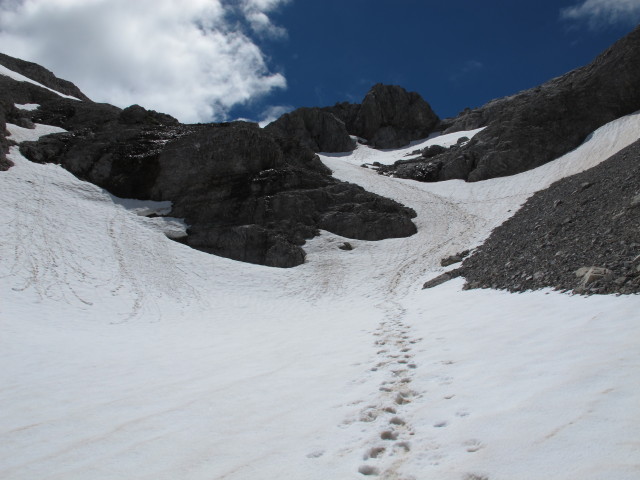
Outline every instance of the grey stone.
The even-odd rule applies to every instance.
[[[366,138],[374,148],[395,148],[403,146],[413,140],[427,137],[440,121],[427,102],[422,99],[417,93],[409,92],[398,86],[376,84],[366,95],[351,126],[353,134]]]
[[[452,270],[452,271],[444,273],[428,281],[423,284],[423,289],[429,289],[445,283],[451,279],[459,277],[461,273],[459,270]]]
[[[581,286],[585,286],[597,281],[612,273],[609,269],[602,267],[590,266],[592,267],[582,267],[575,272],[575,275],[579,278],[581,282]]]
[[[289,113],[285,114],[275,121],[265,127],[266,130],[275,135],[294,137],[316,152],[343,152],[352,151],[355,147],[355,143],[348,133],[344,122],[331,113],[319,108],[301,108]]]
[[[294,138],[275,136],[254,124],[246,122],[200,125],[175,125],[171,117],[134,106],[121,112],[108,110],[101,123],[96,120],[105,107],[95,104],[77,106],[56,102],[43,103],[37,114],[56,118],[70,127],[71,132],[42,137],[38,142],[24,142],[20,152],[33,161],[59,163],[79,177],[92,182],[121,197],[173,201],[172,216],[183,218],[190,227],[182,242],[194,248],[237,260],[277,267],[290,267],[304,263],[305,254],[302,245],[322,228],[347,237],[372,240],[410,235],[417,231],[412,220],[416,213],[395,202],[367,192],[355,185],[337,181],[314,153]]]

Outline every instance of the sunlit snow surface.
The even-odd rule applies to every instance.
[[[18,109],[26,111],[32,111],[36,110],[41,106],[38,104],[14,104],[14,106]]]
[[[165,238],[160,218],[145,218],[97,187],[78,180],[58,166],[31,164],[12,149],[13,168],[0,174],[0,380],[0,479],[21,479],[358,479],[371,472],[388,479],[635,480],[640,476],[640,404],[639,296],[578,297],[547,291],[518,294],[484,290],[463,292],[461,279],[424,292],[421,283],[440,273],[439,258],[478,244],[534,192],[565,176],[598,163],[638,138],[640,115],[631,115],[601,128],[580,148],[557,161],[521,175],[471,184],[453,181],[429,185],[381,176],[359,165],[386,158],[389,163],[422,146],[382,153],[361,146],[350,156],[321,157],[337,176],[398,200],[417,210],[419,233],[409,238],[370,242],[351,240],[352,252],[337,249],[345,239],[325,232],[305,246],[309,254],[303,266],[284,270],[244,264],[198,252]],[[13,138],[27,133],[11,129]],[[166,204],[152,207],[166,213]]]

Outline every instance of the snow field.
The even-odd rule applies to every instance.
[[[0,412],[0,477],[7,480],[46,479],[273,479],[285,476],[309,480],[377,478],[404,480],[486,478],[492,480],[637,479],[640,467],[637,448],[639,354],[638,297],[576,297],[548,291],[516,295],[493,291],[462,291],[460,279],[424,292],[420,284],[440,272],[439,259],[478,244],[533,193],[557,179],[603,160],[638,138],[639,115],[628,116],[601,128],[580,148],[557,161],[521,175],[472,184],[454,181],[428,185],[381,176],[358,165],[384,156],[389,163],[421,145],[383,153],[360,146],[351,156],[321,156],[336,176],[402,202],[418,211],[418,235],[369,243],[325,233],[307,243],[308,261],[299,267],[284,270],[240,263],[195,251],[170,240],[162,233],[185,231],[180,221],[140,216],[171,207],[117,199],[97,187],[78,180],[58,166],[31,164],[13,147],[9,157],[16,165],[0,175],[0,191],[4,192],[0,218]],[[13,139],[28,140],[48,130],[22,132],[10,126]],[[337,249],[347,239],[356,249],[350,251]]]

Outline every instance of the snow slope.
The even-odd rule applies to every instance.
[[[13,148],[9,157],[16,165],[0,175],[0,293],[0,479],[273,479],[285,477],[314,480],[363,478],[410,479],[636,479],[640,476],[639,425],[639,297],[577,297],[546,291],[516,295],[495,291],[462,291],[460,280],[423,292],[420,284],[440,272],[441,257],[478,244],[534,192],[559,178],[602,161],[639,137],[640,117],[637,113],[600,128],[581,148],[552,163],[517,176],[472,184],[453,181],[427,185],[381,176],[359,164],[399,159],[414,148],[382,153],[362,146],[348,156],[322,156],[335,175],[407,204],[416,210],[419,233],[409,238],[370,242],[351,240],[352,252],[336,248],[346,239],[325,232],[307,244],[307,263],[284,270],[240,263],[194,251],[165,237],[185,230],[179,220],[141,216],[169,206],[128,203],[76,178],[57,166],[31,164]],[[26,132],[10,125],[11,138],[21,141],[46,133],[48,126]]]

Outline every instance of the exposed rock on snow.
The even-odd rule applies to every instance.
[[[640,190],[640,139],[601,164],[587,171],[559,181],[547,189],[537,193],[510,219],[492,232],[491,236],[471,257],[464,261],[462,270],[469,286],[498,288],[516,291],[549,287],[585,294],[602,293],[640,293],[640,215],[632,205]]]
[[[123,110],[109,105],[63,98],[41,86],[2,75],[0,81],[7,87],[0,98],[3,102],[1,122],[7,121],[25,127],[33,127],[34,123],[52,125],[69,131],[21,144],[21,152],[32,161],[40,163],[58,163],[79,177],[104,188],[120,197],[174,202],[171,215],[185,219],[189,227],[188,236],[180,240],[200,250],[243,261],[281,267],[290,267],[304,263],[305,253],[300,247],[321,228],[351,238],[374,240],[411,235],[417,231],[411,219],[416,213],[395,202],[366,192],[360,187],[335,180],[313,152],[295,139],[272,135],[253,124],[241,122],[205,125],[181,125],[173,117],[134,105]],[[24,72],[36,71],[36,78],[54,86],[67,85],[49,77],[46,70],[26,66]],[[325,131],[331,126],[344,129],[342,122],[329,113],[321,112],[320,117],[325,119]],[[36,110],[17,109],[13,104],[37,103],[41,106]],[[11,163],[2,156],[0,168],[8,169]],[[8,140],[2,135],[2,152],[8,145]],[[320,139],[323,146],[331,139],[326,136]],[[354,142],[343,132],[348,145]]]
[[[446,267],[460,262],[469,255],[470,251],[469,250],[465,250],[465,251],[446,257],[441,260],[440,264],[442,267]]]
[[[5,171],[12,166],[12,162],[6,158],[6,153],[8,152],[9,142],[6,138],[7,133],[6,130],[6,123],[5,112],[9,107],[0,100],[0,171]]]
[[[474,129],[483,126],[488,126],[461,150],[447,152],[434,158],[438,161],[431,163],[429,175],[423,173],[427,160],[410,167],[403,166],[402,177],[425,181],[460,179],[475,181],[514,174],[531,169],[557,158],[577,146],[594,130],[610,121],[640,109],[640,91],[637,87],[640,82],[640,26],[600,55],[591,63],[539,86],[512,96],[492,101],[479,109],[463,111],[457,118],[444,120],[441,126],[448,127],[445,132]]]
[[[32,161],[59,163],[76,175],[100,186],[120,197],[174,201],[172,216],[183,217],[190,226],[185,243],[201,250],[238,260],[280,267],[290,267],[301,264],[306,256],[301,246],[321,228],[352,238],[375,240],[414,234],[416,230],[410,219],[416,214],[396,203],[366,192],[359,187],[335,181],[313,152],[294,140],[274,137],[254,124],[242,122],[193,126],[178,125],[154,112],[147,113],[136,106],[134,121],[130,120],[127,110],[100,128],[48,137],[22,145],[21,152]],[[128,119],[123,125],[122,116]]]
[[[439,275],[432,279],[424,283],[422,289],[428,289],[433,288],[455,278],[459,277],[461,273],[459,269],[457,269]]]

